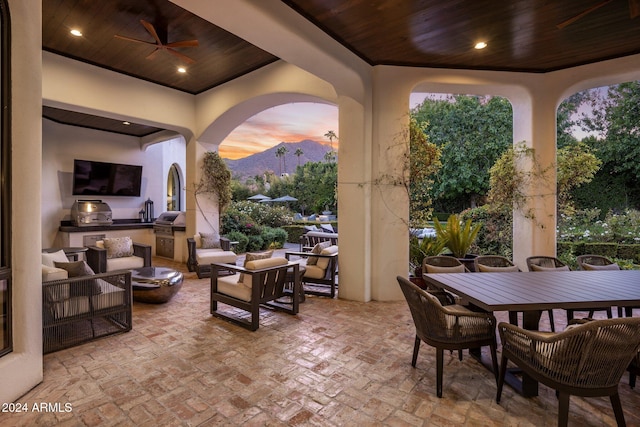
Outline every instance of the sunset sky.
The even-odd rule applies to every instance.
[[[292,143],[308,139],[316,141],[329,143],[328,139],[323,135],[332,129],[339,138],[338,125],[338,106],[318,103],[292,103],[275,107],[262,111],[249,119],[232,131],[219,147],[219,153],[222,158],[236,159],[245,157],[272,147],[282,142]],[[334,148],[337,149],[338,141],[334,140]]]

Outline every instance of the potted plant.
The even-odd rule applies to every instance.
[[[434,227],[436,231],[436,235],[445,242],[445,247],[450,251],[452,255],[459,259],[470,271],[474,271],[473,264],[473,260],[474,256],[468,253],[471,246],[477,237],[481,224],[472,225],[471,218],[464,221],[457,214],[453,214],[449,216],[445,227],[439,222],[437,218],[434,218]]]
[[[427,237],[420,239],[414,235],[410,235],[409,256],[410,273],[409,280],[424,289],[426,289],[426,285],[422,276],[422,262],[425,257],[439,255],[444,250],[446,242],[440,238],[436,237]]]

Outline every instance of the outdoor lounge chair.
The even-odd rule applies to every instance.
[[[460,305],[451,305],[443,306],[437,296],[421,289],[403,277],[398,276],[397,280],[408,304],[414,322],[416,333],[412,360],[411,364],[415,368],[421,340],[436,348],[436,392],[438,397],[442,397],[443,369],[444,350],[458,350],[476,348],[489,345],[493,366],[493,371],[497,378],[498,368],[496,350],[496,336],[495,332],[496,320],[492,313],[474,312]]]
[[[502,322],[498,326],[502,344],[502,358],[496,398],[496,402],[500,402],[508,361],[518,366],[522,371],[543,384],[556,390],[559,398],[558,426],[567,426],[570,395],[588,397],[609,396],[618,426],[626,425],[618,391],[620,379],[640,348],[640,318],[624,318],[591,321],[559,333],[549,333],[525,330],[514,325]]]
[[[260,308],[261,306],[284,311],[290,314],[297,314],[299,309],[299,284],[298,264],[289,262],[284,258],[267,258],[247,262],[244,267],[228,264],[211,264],[211,289],[210,302],[212,315],[232,322],[252,331],[257,330],[259,326]],[[218,310],[219,301],[250,313],[250,319],[248,320],[242,317],[224,313]],[[293,288],[290,292],[286,287],[287,271],[293,269]],[[219,275],[220,270],[236,272],[236,274],[224,276]],[[281,302],[285,297],[289,298],[291,302]]]
[[[302,258],[301,267],[305,269],[302,279],[304,289],[304,293],[312,295],[322,296],[335,297],[338,284],[338,246],[332,245],[321,250],[317,253],[312,252],[286,252],[285,256],[288,261],[293,255]],[[325,242],[326,246],[331,242]],[[306,287],[304,285],[311,285]]]

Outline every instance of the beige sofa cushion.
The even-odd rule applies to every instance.
[[[240,275],[239,273],[229,276],[218,276],[217,281],[218,292],[247,302],[251,301],[252,283],[252,276],[246,273],[243,281],[239,281]],[[285,258],[270,258],[268,259],[257,260],[248,262],[246,268],[249,270],[255,270],[289,264]]]
[[[49,266],[42,264],[42,282],[46,282],[56,280],[68,279],[68,272],[62,268],[58,268]]]

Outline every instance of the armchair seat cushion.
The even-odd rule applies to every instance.
[[[236,273],[236,274],[228,276],[218,276],[217,280],[218,292],[241,300],[249,302],[251,299],[251,287],[246,286],[242,281],[239,282],[240,277],[240,273]]]
[[[196,254],[196,260],[198,265],[206,265],[214,263],[220,263],[235,264],[237,259],[237,255],[232,251],[226,251],[218,248],[216,249],[197,249]]]
[[[107,267],[106,271],[110,272],[111,271],[126,269],[133,269],[140,268],[144,267],[144,258],[136,256],[130,256],[126,257],[123,257],[107,259],[106,263]]]
[[[42,267],[42,281],[45,282],[49,281],[67,279],[68,277],[68,272],[61,268],[57,268],[52,266],[48,266],[43,264]]]

